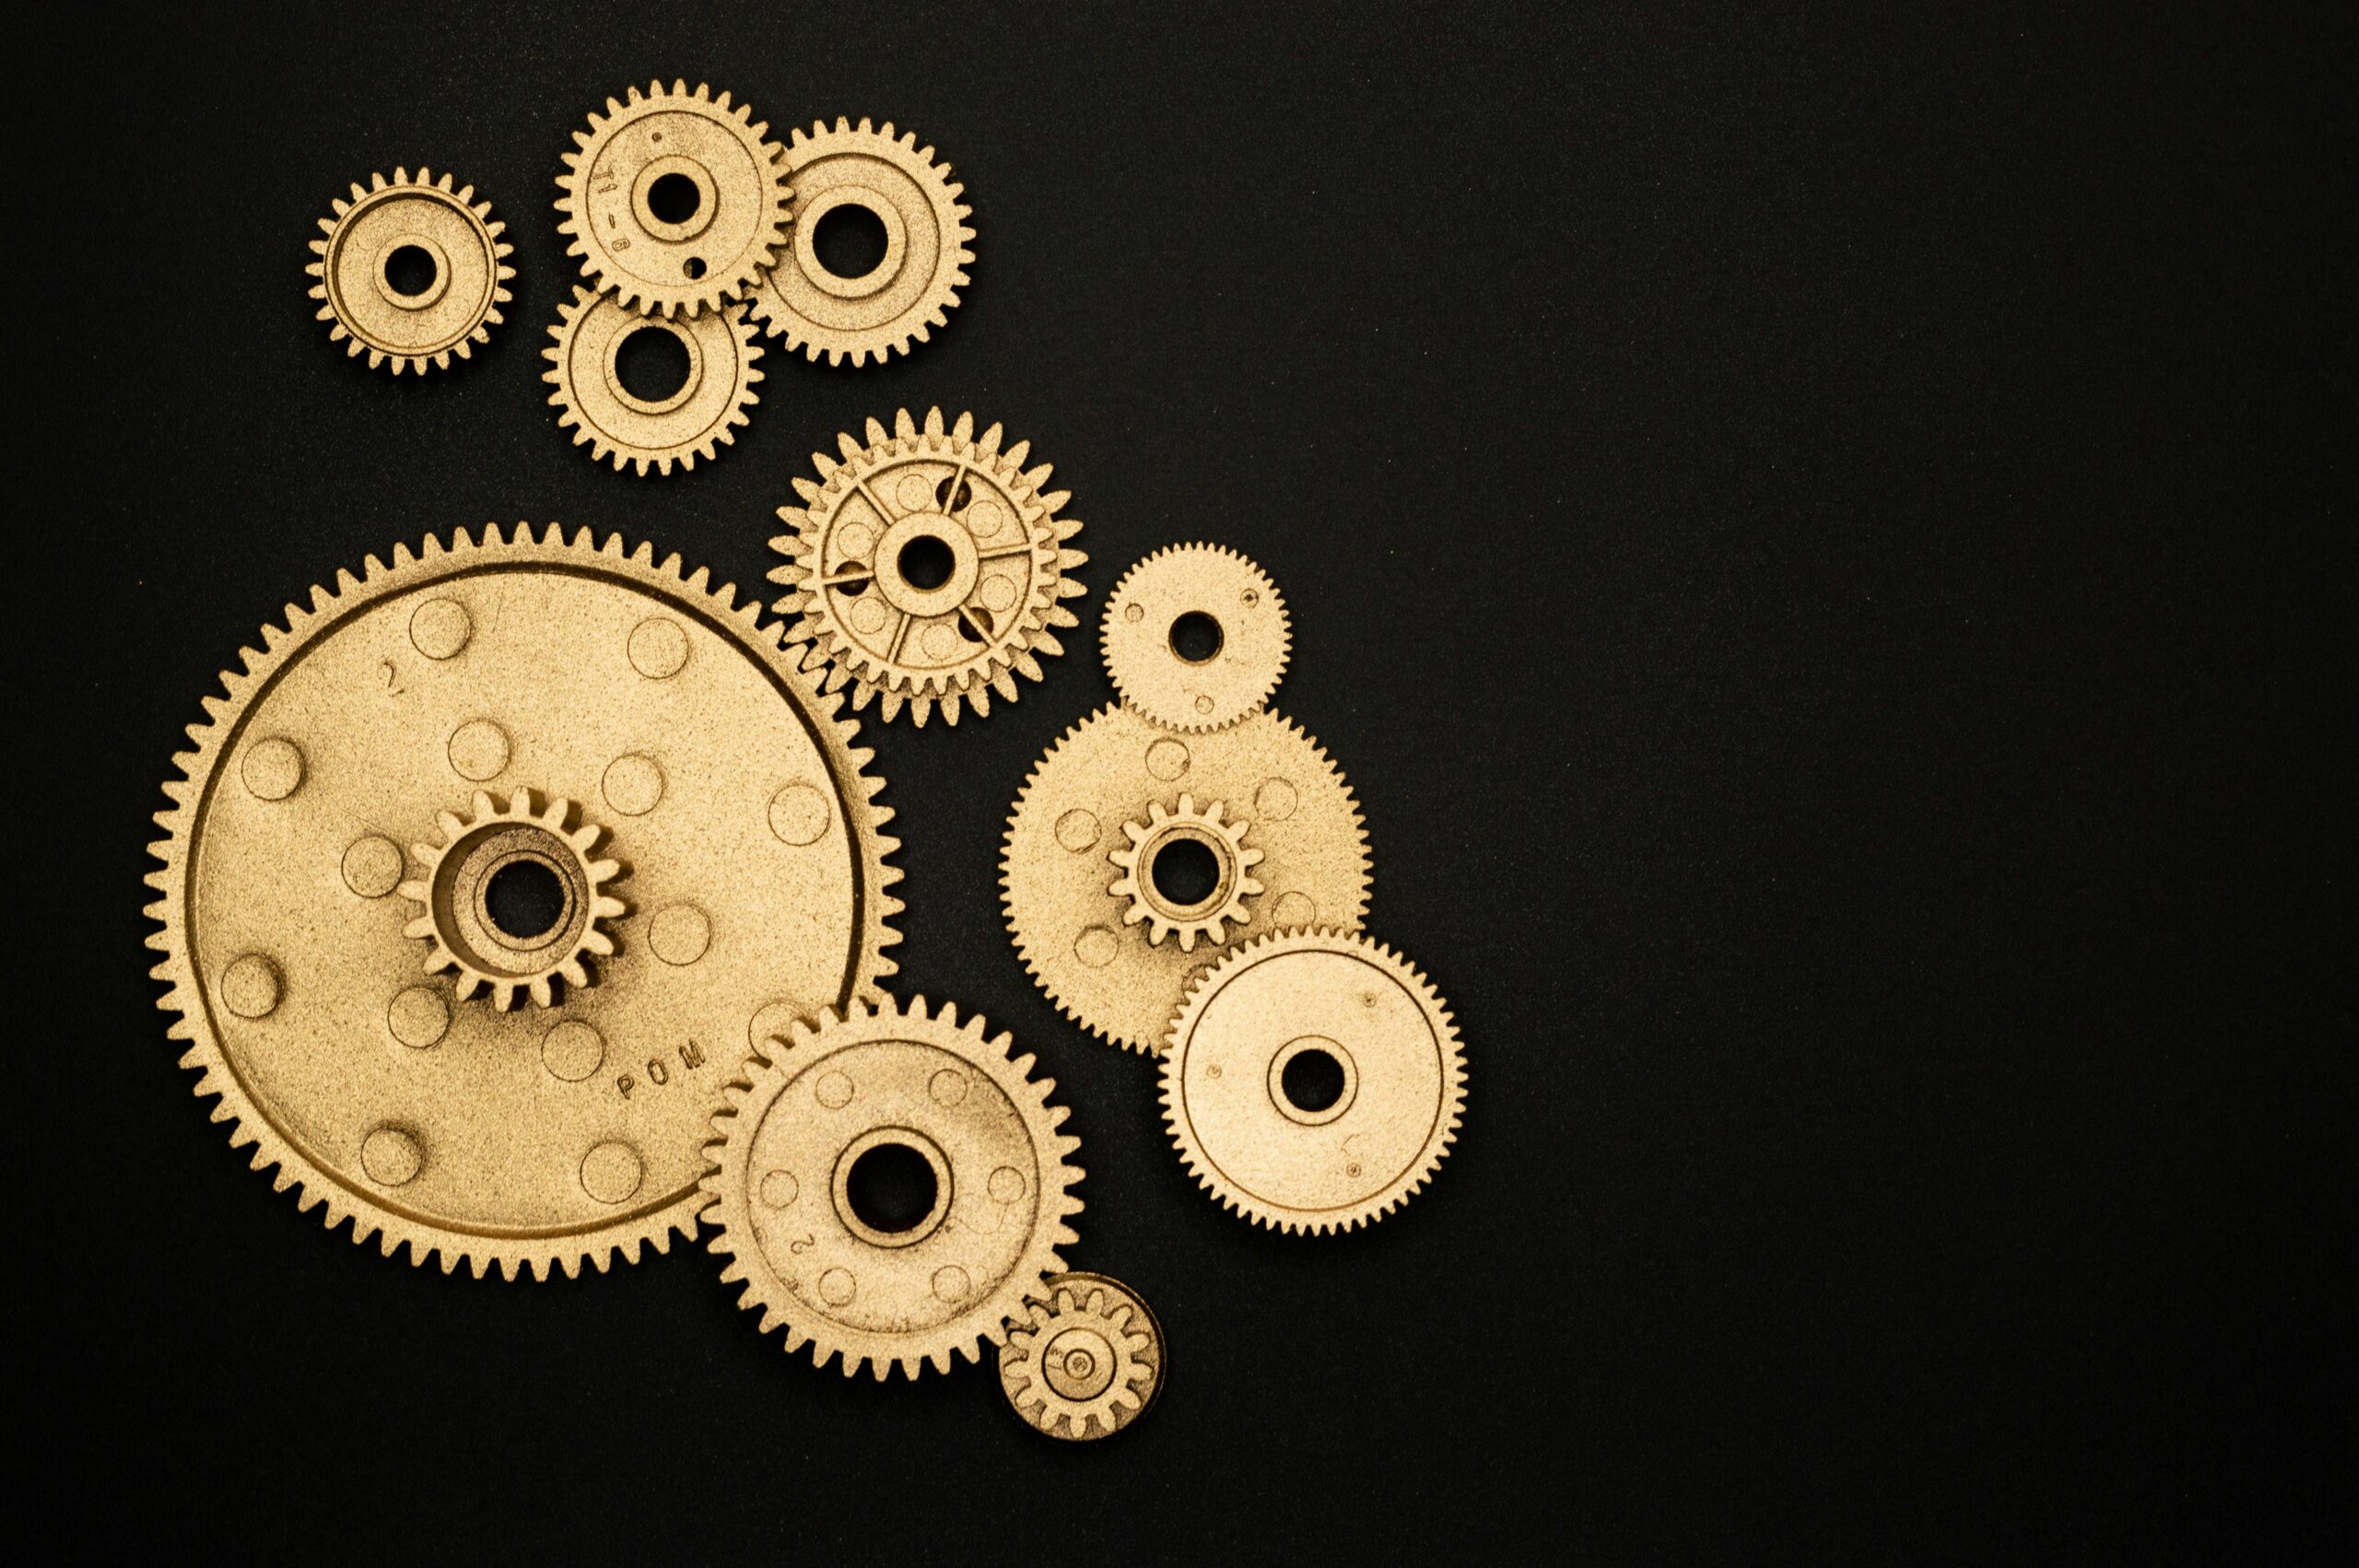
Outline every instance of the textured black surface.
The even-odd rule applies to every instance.
[[[33,61],[43,172],[13,228],[38,322],[15,539],[35,744],[19,755],[17,1073],[18,1293],[34,1310],[33,1500],[88,1544],[142,1523],[286,1552],[799,1560],[1032,1552],[1078,1562],[1231,1551],[1379,1562],[1490,1548],[1624,1558],[1919,1560],[2351,1545],[2350,1182],[2351,638],[2348,147],[2325,127],[2354,62],[2341,18],[1779,21],[1623,6],[1157,21],[805,6],[713,10],[487,6],[369,18],[325,6],[156,30],[81,19]],[[773,505],[839,427],[939,401],[1029,435],[1086,522],[1088,616],[1126,563],[1171,540],[1213,538],[1260,559],[1289,596],[1297,653],[1275,700],[1332,749],[1360,791],[1379,861],[1371,928],[1424,965],[1457,1008],[1473,1067],[1467,1134],[1429,1192],[1371,1232],[1310,1242],[1256,1232],[1195,1193],[1164,1140],[1146,1064],[1081,1037],[1031,988],[999,925],[995,862],[1005,809],[1034,755],[1109,694],[1090,637],[988,723],[872,732],[907,839],[902,985],[977,1006],[1040,1054],[1086,1143],[1080,1264],[1136,1281],[1173,1338],[1165,1400],[1120,1442],[1059,1448],[1014,1424],[985,1370],[880,1387],[790,1361],[735,1308],[700,1248],[573,1282],[476,1283],[358,1250],[244,1168],[174,1065],[142,948],[146,813],[212,674],[284,600],[402,539],[499,519],[592,524],[759,584]],[[751,427],[717,463],[663,482],[596,468],[553,427],[538,351],[572,276],[548,203],[568,135],[609,92],[675,74],[732,88],[774,123],[864,112],[918,129],[968,180],[980,261],[946,333],[884,369],[830,371],[771,355]],[[518,298],[487,353],[421,385],[344,359],[304,299],[304,240],[347,181],[420,161],[473,181],[511,227]]]

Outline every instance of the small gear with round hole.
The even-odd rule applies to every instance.
[[[904,1012],[890,999],[793,1024],[728,1093],[704,1181],[724,1281],[743,1284],[739,1305],[760,1313],[763,1331],[783,1326],[789,1354],[809,1346],[816,1367],[839,1356],[847,1377],[867,1364],[881,1382],[896,1365],[912,1380],[927,1366],[947,1373],[953,1353],[979,1362],[983,1343],[1004,1344],[1007,1325],[1063,1266],[1056,1249],[1077,1239],[1064,1222],[1083,1206],[1071,1190],[1083,1175],[1070,1161],[1080,1141],[1059,1130],[1068,1113],[1049,1100],[1054,1081],[1031,1079],[1032,1056],[1010,1057],[1011,1036],[916,998]],[[917,1175],[901,1210],[882,1213],[863,1200],[873,1169],[898,1164]]]
[[[581,988],[592,983],[587,960],[616,952],[608,923],[628,913],[626,905],[608,891],[622,867],[597,854],[604,829],[584,820],[575,803],[558,798],[537,809],[531,791],[520,789],[503,804],[478,790],[468,817],[447,810],[437,816],[441,841],[411,848],[424,876],[401,883],[397,893],[421,907],[405,933],[431,943],[426,972],[452,972],[455,1000],[487,991],[502,1012],[513,1007],[520,989],[542,1009],[557,1005],[560,985]],[[506,931],[491,904],[502,873],[521,864],[540,868],[557,893],[555,911],[538,930]]]
[[[1045,490],[1053,470],[1046,462],[1027,469],[1028,441],[1003,447],[1003,428],[994,423],[978,437],[970,413],[948,424],[936,407],[921,422],[901,409],[890,431],[877,419],[867,420],[864,440],[840,434],[838,456],[813,454],[817,478],[793,481],[803,505],[778,509],[791,530],[769,542],[788,561],[769,575],[786,591],[773,609],[800,617],[788,638],[807,646],[810,663],[827,666],[827,690],[850,685],[855,711],[877,698],[887,721],[907,709],[920,726],[935,711],[956,725],[964,706],[988,716],[992,694],[1010,703],[1019,696],[1015,676],[1041,680],[1040,659],[1064,651],[1053,630],[1079,624],[1062,602],[1086,591],[1070,574],[1088,558],[1067,544],[1083,524],[1061,513],[1069,494]]]
[[[1078,1271],[1051,1276],[1012,1328],[998,1358],[1002,1387],[1015,1411],[1037,1431],[1067,1441],[1100,1440],[1132,1424],[1152,1406],[1165,1380],[1166,1347],[1162,1328],[1147,1304],[1129,1286],[1102,1274]]]
[[[622,308],[641,314],[699,316],[743,298],[774,262],[786,240],[793,194],[781,148],[746,106],[677,79],[668,91],[657,81],[592,114],[558,177],[560,228],[598,293],[612,295]]]
[[[1221,730],[1264,708],[1286,666],[1290,643],[1288,616],[1276,587],[1256,564],[1223,546],[1195,544],[1169,546],[1137,562],[1108,594],[1101,646],[1109,675],[1124,701],[1158,724],[1188,733]]]
[[[493,218],[489,203],[475,201],[474,189],[421,168],[414,178],[399,168],[391,181],[374,174],[368,188],[353,183],[349,199],[334,199],[332,216],[319,220],[323,238],[309,241],[315,259],[306,265],[320,321],[332,322],[331,341],[346,343],[347,357],[366,353],[370,369],[390,366],[393,373],[450,368],[452,357],[468,358],[503,319],[499,308],[511,298],[507,284],[514,275],[502,223]]]
[[[675,462],[687,471],[716,457],[718,445],[734,443],[736,428],[745,427],[762,374],[754,365],[761,351],[739,311],[714,311],[675,319],[644,317],[627,310],[611,298],[579,287],[549,332],[556,342],[543,352],[552,367],[542,378],[555,388],[547,402],[560,410],[557,426],[574,430],[573,444],[591,446],[593,461],[610,461],[617,472],[630,463],[642,477],[651,469],[669,476]],[[686,373],[677,386],[654,398],[640,397],[627,385],[621,358],[631,339],[643,333],[673,338],[685,357]]]
[[[1245,842],[1247,823],[1223,821],[1224,803],[1215,801],[1200,813],[1192,795],[1183,792],[1169,811],[1158,801],[1149,801],[1146,821],[1121,825],[1129,846],[1110,850],[1108,859],[1123,872],[1107,890],[1116,899],[1129,901],[1123,919],[1125,925],[1145,924],[1151,946],[1176,936],[1182,952],[1191,951],[1199,939],[1219,945],[1225,939],[1226,922],[1243,923],[1248,918],[1247,899],[1266,890],[1250,872],[1264,856]],[[1156,873],[1161,855],[1191,841],[1203,852],[1197,858],[1213,874],[1177,896],[1159,883]]]
[[[920,147],[914,135],[839,117],[832,130],[822,122],[792,132],[786,159],[800,205],[794,230],[774,264],[750,291],[750,310],[766,330],[815,361],[825,352],[829,364],[883,362],[945,326],[974,259],[970,208],[959,201],[964,190],[931,146]],[[881,252],[873,266],[858,276],[842,276],[824,264],[818,248],[822,228],[863,215],[882,232]]]

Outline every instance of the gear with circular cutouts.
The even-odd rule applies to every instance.
[[[1189,978],[1219,958],[1223,943],[1262,930],[1322,924],[1357,930],[1367,906],[1371,867],[1362,817],[1348,784],[1316,742],[1272,709],[1210,734],[1180,736],[1126,707],[1113,705],[1075,724],[1039,761],[1014,803],[1002,853],[1002,902],[1018,952],[1035,980],[1065,1014],[1109,1042],[1149,1054],[1159,1050]],[[1183,790],[1192,802],[1219,802],[1222,829],[1195,840],[1214,854],[1215,883],[1242,888],[1244,847],[1260,853],[1250,869],[1261,890],[1239,895],[1241,930],[1224,929],[1192,946],[1154,939],[1152,922],[1130,920],[1131,898],[1115,893],[1132,841],[1123,825],[1156,823],[1154,807],[1179,808]],[[1163,873],[1176,879],[1192,852]],[[1147,860],[1145,877],[1157,876],[1157,862]]]
[[[1324,1233],[1356,1227],[1381,1218],[1425,1185],[1458,1135],[1465,1099],[1465,1068],[1452,1016],[1426,977],[1392,950],[1360,935],[1317,929],[1271,934],[1230,950],[1219,965],[1195,980],[1171,1024],[1162,1067],[1166,1126],[1192,1175],[1226,1208],[1278,1231]]]
[[[868,419],[865,442],[839,435],[839,459],[814,453],[818,480],[795,479],[804,506],[780,508],[779,518],[795,531],[769,541],[789,561],[769,576],[788,591],[772,608],[801,616],[788,640],[807,643],[809,663],[829,665],[827,690],[851,685],[855,711],[878,696],[887,721],[907,707],[921,726],[936,708],[954,725],[965,703],[987,716],[992,692],[1010,703],[1019,696],[1015,675],[1042,679],[1039,659],[1064,651],[1051,629],[1079,624],[1061,602],[1086,591],[1069,573],[1088,557],[1065,544],[1083,525],[1059,514],[1070,496],[1043,490],[1053,471],[1046,462],[1027,470],[1028,441],[1002,449],[1003,429],[995,423],[976,439],[972,415],[962,413],[949,428],[936,407],[919,424],[906,409],[896,414],[893,430]]]
[[[809,1345],[816,1367],[839,1355],[847,1377],[866,1363],[881,1382],[897,1364],[913,1380],[926,1364],[947,1373],[953,1351],[979,1362],[982,1342],[1004,1343],[1007,1324],[1062,1266],[1056,1248],[1077,1239],[1063,1221],[1083,1206],[1070,1191],[1083,1175],[1069,1160],[1080,1142],[1058,1130],[1068,1113],[1048,1102],[1053,1081],[1029,1079],[1032,1056],[1009,1057],[1009,1035],[987,1036],[980,1015],[961,1025],[950,1003],[931,1015],[921,997],[901,1012],[890,1000],[793,1025],[728,1094],[704,1182],[726,1281],[743,1283],[740,1305],[760,1311],[762,1331],[784,1325],[789,1354]],[[863,1210],[862,1186],[873,1160],[926,1173],[931,1186],[911,1183],[907,1211]]]
[[[797,1019],[877,996],[898,907],[879,780],[838,699],[819,693],[755,604],[651,550],[549,527],[406,545],[292,604],[223,679],[165,791],[151,938],[182,1059],[254,1165],[361,1239],[487,1271],[575,1272],[693,1232],[710,1116],[757,1046]]]
[[[786,158],[800,205],[793,234],[773,265],[750,292],[750,310],[766,330],[815,362],[824,351],[830,364],[880,362],[930,338],[931,329],[945,326],[972,263],[970,209],[959,201],[963,189],[930,146],[920,148],[914,135],[839,118],[831,131],[823,122],[792,132]],[[839,275],[822,263],[816,247],[818,232],[831,214],[847,207],[868,214],[884,232],[883,254],[869,271],[856,278]]]
[[[1041,1295],[1012,1328],[998,1358],[1002,1387],[1012,1407],[1028,1423],[1049,1436],[1075,1441],[1109,1437],[1145,1413],[1160,1391],[1167,1363],[1163,1330],[1146,1303],[1128,1286],[1105,1275],[1077,1271],[1050,1277]]]
[[[565,216],[558,226],[597,290],[639,314],[697,316],[745,297],[785,245],[792,197],[784,152],[743,103],[733,109],[728,92],[714,99],[704,83],[690,92],[683,79],[667,91],[658,81],[591,115],[588,129],[574,133],[575,150],[566,154],[556,207]]]
[[[1102,650],[1109,674],[1124,701],[1157,723],[1185,732],[1216,731],[1264,708],[1287,662],[1290,641],[1287,613],[1273,582],[1254,563],[1222,546],[1196,544],[1167,547],[1137,562],[1109,593],[1102,628]]]
[[[489,202],[476,202],[473,186],[456,188],[449,172],[437,179],[422,167],[414,180],[401,168],[391,181],[377,173],[367,189],[353,183],[350,200],[333,201],[334,217],[319,219],[324,238],[310,241],[310,298],[322,301],[316,319],[332,322],[331,341],[346,342],[348,357],[366,352],[370,369],[390,364],[393,373],[449,368],[453,355],[466,359],[503,318],[499,308],[511,299],[506,285],[514,275],[502,223],[492,218]]]
[[[1127,926],[1146,922],[1151,945],[1176,935],[1182,951],[1191,951],[1200,938],[1219,946],[1225,940],[1226,921],[1241,924],[1250,918],[1246,901],[1265,889],[1249,872],[1263,854],[1245,843],[1246,822],[1223,822],[1224,802],[1215,802],[1200,813],[1191,795],[1182,792],[1175,809],[1168,811],[1159,801],[1149,801],[1147,820],[1121,825],[1129,847],[1112,849],[1108,858],[1124,873],[1108,888],[1111,896],[1130,902],[1122,919]],[[1193,898],[1176,898],[1158,884],[1154,871],[1159,854],[1184,840],[1203,847],[1215,872],[1207,891]]]
[[[572,301],[560,307],[560,321],[549,329],[554,344],[543,352],[553,367],[542,378],[555,387],[547,402],[560,410],[557,425],[574,429],[573,445],[590,445],[593,462],[610,460],[617,472],[629,462],[642,477],[652,467],[668,476],[675,462],[692,471],[698,458],[714,460],[718,444],[734,444],[735,429],[748,424],[746,410],[758,400],[752,384],[764,379],[753,362],[762,354],[740,312],[714,312],[676,320],[643,317],[579,286]],[[675,339],[686,356],[687,374],[677,388],[659,399],[640,399],[624,382],[619,358],[628,339],[640,333],[663,333]]]

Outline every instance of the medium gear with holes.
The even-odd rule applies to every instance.
[[[1264,930],[1321,924],[1356,930],[1367,909],[1371,866],[1361,813],[1345,779],[1314,739],[1267,708],[1216,733],[1183,736],[1154,724],[1132,708],[1113,705],[1075,724],[1039,759],[1014,803],[1002,853],[1002,902],[1017,951],[1037,982],[1069,1017],[1112,1043],[1149,1054],[1159,1050],[1190,977],[1218,960],[1227,943]],[[1203,905],[1168,896],[1164,934],[1202,920],[1195,943],[1156,939],[1155,919],[1133,919],[1134,899],[1156,891],[1158,863],[1125,828],[1212,822],[1219,825],[1164,836],[1156,848],[1186,837],[1214,858],[1215,889],[1228,887],[1216,926]]]
[[[1211,731],[1231,725],[1265,707],[1286,665],[1290,643],[1288,616],[1277,588],[1258,566],[1233,551],[1205,543],[1169,546],[1137,562],[1109,591],[1102,628],[1102,651],[1109,673],[1122,700],[1158,724],[1186,732]],[[1204,637],[1211,646],[1202,654],[1187,645],[1190,635]]]
[[[769,576],[787,591],[773,608],[801,616],[788,640],[806,644],[812,666],[827,665],[827,690],[851,685],[855,711],[879,697],[888,721],[907,708],[920,726],[936,710],[955,725],[965,704],[987,716],[992,693],[1012,703],[1019,695],[1015,676],[1041,680],[1039,659],[1064,651],[1052,629],[1079,624],[1061,602],[1086,591],[1069,573],[1086,562],[1086,555],[1066,545],[1083,524],[1060,513],[1069,496],[1044,490],[1052,471],[1045,462],[1027,470],[1028,441],[1005,447],[996,423],[976,438],[970,413],[947,427],[938,407],[920,421],[902,409],[890,430],[872,417],[862,440],[841,434],[838,457],[814,453],[817,480],[794,480],[803,506],[780,508],[779,518],[794,531],[769,541],[789,561]]]
[[[763,378],[754,363],[762,354],[740,312],[718,311],[675,320],[643,318],[611,298],[577,286],[573,300],[560,307],[560,320],[549,329],[555,344],[543,351],[552,367],[542,378],[555,388],[547,401],[560,411],[557,426],[574,429],[573,444],[591,446],[593,461],[610,461],[618,472],[628,462],[642,477],[652,468],[668,476],[676,462],[685,470],[715,457],[718,444],[734,444],[735,429],[748,424],[747,409],[758,400],[753,385]],[[619,360],[627,340],[639,333],[660,333],[675,338],[687,356],[687,372],[676,390],[651,401],[634,394],[624,381]]]
[[[777,262],[750,291],[750,310],[767,330],[815,362],[824,351],[829,364],[882,362],[929,339],[932,329],[945,326],[973,263],[971,209],[959,200],[964,191],[931,146],[920,147],[914,135],[839,118],[832,130],[822,122],[791,134],[787,160],[800,205],[794,231]],[[859,277],[839,276],[821,263],[816,236],[830,214],[848,206],[869,214],[884,231],[883,255],[873,268]]]
[[[1466,1072],[1452,1017],[1425,976],[1396,953],[1362,935],[1318,929],[1269,934],[1230,950],[1219,965],[1195,979],[1171,1024],[1162,1065],[1166,1124],[1191,1173],[1226,1207],[1273,1230],[1323,1233],[1357,1227],[1381,1218],[1426,1185],[1454,1141],[1463,1115]],[[1292,1089],[1290,1070],[1305,1056],[1341,1082],[1332,1094],[1307,1101]]]
[[[384,1250],[515,1277],[629,1258],[694,1230],[710,1116],[759,1044],[800,1019],[874,997],[898,936],[882,786],[837,698],[819,692],[755,603],[642,545],[519,527],[399,547],[289,606],[223,676],[165,789],[149,943],[196,1093],[276,1185]],[[555,917],[519,917],[502,880],[539,877],[555,892]]]
[[[903,1012],[889,1000],[793,1025],[728,1094],[704,1182],[726,1281],[743,1284],[739,1305],[760,1313],[763,1331],[784,1326],[789,1354],[809,1346],[816,1367],[839,1356],[847,1377],[867,1364],[881,1382],[897,1364],[912,1380],[926,1365],[947,1373],[954,1352],[979,1362],[983,1342],[1005,1343],[1006,1326],[1063,1266],[1056,1249],[1077,1239],[1064,1222],[1083,1206],[1071,1191],[1083,1174],[1070,1160],[1080,1141],[1059,1130],[1068,1113],[1048,1101],[1054,1082],[1029,1078],[1032,1056],[1010,1057],[1011,1036],[989,1034],[979,1015],[961,1024],[950,1003],[931,1013],[921,997]],[[858,1207],[856,1167],[882,1149],[920,1156],[933,1178],[930,1207],[911,1221],[886,1227]]]
[[[658,81],[592,114],[558,177],[560,225],[596,290],[639,314],[699,316],[745,297],[785,245],[793,194],[782,149],[745,106],[678,79],[668,91]]]
[[[1149,1305],[1131,1288],[1105,1275],[1077,1271],[1050,1277],[1042,1293],[1011,1328],[998,1359],[1002,1387],[1014,1410],[1034,1428],[1050,1436],[1074,1441],[1102,1439],[1131,1424],[1151,1407],[1164,1382],[1167,1352],[1163,1332]]]
[[[449,368],[453,357],[467,358],[502,320],[499,307],[511,299],[506,285],[514,275],[502,223],[492,218],[489,202],[476,202],[473,186],[457,187],[448,171],[438,179],[422,167],[414,179],[401,168],[390,181],[373,174],[369,187],[352,184],[349,198],[333,201],[333,216],[318,220],[324,238],[311,240],[310,298],[321,301],[316,319],[332,323],[331,341],[346,343],[347,357],[367,354],[370,369],[390,366],[393,374]],[[404,268],[417,263],[415,278]]]
[[[1175,936],[1182,952],[1191,951],[1199,939],[1219,946],[1225,939],[1226,922],[1243,923],[1249,917],[1246,900],[1266,890],[1250,870],[1263,858],[1262,851],[1244,843],[1248,824],[1223,821],[1224,803],[1215,802],[1200,813],[1192,795],[1182,792],[1174,809],[1167,811],[1160,801],[1149,801],[1147,820],[1121,825],[1129,846],[1113,849],[1107,858],[1123,872],[1107,890],[1116,899],[1129,901],[1123,919],[1125,925],[1146,924],[1149,943],[1156,946]],[[1209,892],[1181,902],[1157,887],[1153,871],[1158,853],[1180,840],[1191,840],[1210,849],[1215,876]]]

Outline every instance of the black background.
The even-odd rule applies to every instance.
[[[2351,725],[2349,151],[2326,112],[2354,75],[2341,6],[2199,22],[2168,6],[2062,23],[2040,12],[1797,21],[1634,6],[1166,17],[886,6],[234,12],[164,31],[76,16],[35,59],[34,166],[12,225],[41,378],[19,385],[19,687],[41,695],[15,774],[45,805],[19,819],[17,1135],[37,1506],[89,1545],[133,1525],[273,1551],[765,1558],[1270,1554],[1381,1561],[1468,1550],[1669,1559],[2060,1557],[2352,1543],[2351,1236]],[[1055,1446],[1014,1422],[985,1370],[881,1387],[790,1360],[739,1311],[700,1247],[570,1282],[475,1282],[357,1249],[247,1170],[174,1065],[142,950],[146,815],[213,674],[285,599],[401,539],[521,518],[615,529],[759,586],[773,508],[839,428],[939,402],[1029,436],[1086,521],[1086,636],[1013,707],[956,730],[869,727],[906,841],[901,991],[955,995],[1039,1051],[1086,1144],[1080,1263],[1140,1284],[1172,1336],[1165,1401],[1118,1442]],[[1194,537],[1239,547],[1280,581],[1297,636],[1277,705],[1331,747],[1364,801],[1379,866],[1370,928],[1426,967],[1458,1011],[1473,1065],[1467,1132],[1429,1191],[1371,1231],[1309,1241],[1255,1231],[1195,1192],[1162,1134],[1148,1064],[1082,1037],[1031,988],[999,924],[994,865],[1007,802],[1049,740],[1110,694],[1095,653],[1095,607],[1130,560]],[[751,426],[717,462],[664,481],[614,474],[555,429],[538,352],[572,277],[549,206],[568,135],[610,92],[675,75],[733,88],[775,127],[848,111],[916,128],[967,180],[980,261],[946,332],[885,369],[829,370],[772,353]],[[304,299],[304,240],[348,181],[421,161],[473,181],[508,223],[521,280],[487,352],[418,383],[347,362]]]

